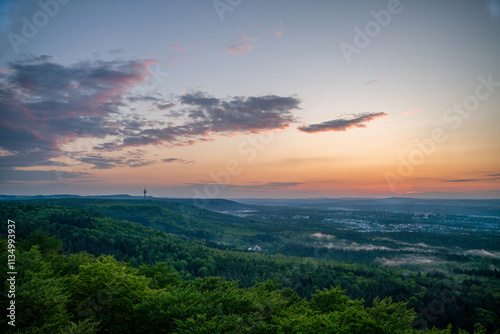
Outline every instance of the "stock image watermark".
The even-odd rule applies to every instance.
[[[7,313],[8,323],[11,326],[15,326],[16,316],[16,301],[15,297],[16,289],[16,258],[15,254],[16,250],[16,242],[15,238],[16,232],[16,225],[15,221],[8,219],[8,226],[7,224],[8,232],[8,246],[7,269],[8,267],[7,276],[8,276],[7,281],[8,288],[7,295],[9,301],[7,309]]]
[[[224,17],[225,13],[229,12],[233,12],[236,7],[240,6],[243,2],[243,0],[216,0],[212,2],[214,8],[220,20],[220,21],[224,21]]]
[[[20,29],[15,32],[11,31],[7,34],[7,38],[16,54],[20,52],[19,46],[27,43],[38,35],[40,29],[44,28],[49,22],[53,18],[59,13],[61,6],[65,5],[71,0],[41,0],[37,2],[40,9],[30,16],[23,16],[21,19],[22,24]]]
[[[449,128],[437,127],[431,131],[429,138],[417,143],[415,148],[406,156],[400,154],[398,158],[399,162],[396,172],[386,171],[384,175],[388,185],[392,192],[398,193],[396,186],[404,182],[413,175],[417,167],[423,165],[427,159],[435,153],[438,145],[444,143],[448,138]],[[494,80],[491,73],[486,77],[482,76],[478,77],[479,84],[475,86],[474,93],[465,97],[461,103],[455,103],[452,108],[447,109],[442,116],[442,121],[453,130],[459,129],[463,123],[463,120],[469,118],[471,114],[479,109],[481,102],[488,100],[500,85],[500,82]]]
[[[371,9],[370,14],[373,20],[368,21],[361,29],[358,25],[353,28],[355,35],[350,43],[344,41],[339,44],[339,47],[348,64],[351,64],[353,55],[359,55],[363,49],[367,48],[371,43],[373,39],[380,35],[383,29],[389,26],[395,16],[401,13],[404,8],[399,0],[389,0],[386,9],[382,9],[378,11],[372,10]],[[407,0],[411,2],[413,0]]]

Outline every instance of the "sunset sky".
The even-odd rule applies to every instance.
[[[140,196],[145,185],[149,195],[160,197],[285,198],[324,197],[385,197],[500,198],[500,0],[403,0],[399,1],[319,0],[262,0],[80,1],[74,0],[4,1],[0,2],[0,194],[19,195],[77,194],[82,195],[127,194]]]

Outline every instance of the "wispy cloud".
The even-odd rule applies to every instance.
[[[194,161],[190,161],[182,159],[176,158],[166,158],[161,160],[163,161],[161,162],[170,163],[175,163],[186,164],[190,164],[194,163]]]
[[[171,49],[179,52],[186,53],[189,51],[184,47],[182,47],[182,46],[178,44],[173,44],[175,45],[170,46],[170,50]]]
[[[250,191],[253,190],[259,191],[260,190],[268,190],[286,188],[293,187],[303,184],[298,182],[269,182],[267,183],[260,183],[244,185],[224,185],[225,188],[244,190]],[[197,182],[199,183],[190,183],[187,185],[196,186],[203,186],[208,185],[214,183]]]
[[[239,43],[235,43],[237,44],[233,44],[227,47],[226,53],[230,55],[241,55],[246,54],[250,52],[254,46],[249,44]]]
[[[411,110],[413,111],[407,111],[400,114],[402,115],[408,115],[420,113],[422,111],[416,110]]]
[[[481,179],[455,179],[451,180],[444,180],[444,182],[469,182],[484,181]]]
[[[406,265],[421,266],[442,265],[447,262],[436,256],[412,255],[402,255],[400,256],[396,256],[390,259],[382,258],[376,258],[375,263],[385,266],[401,266]]]
[[[282,21],[279,22],[280,25],[279,30],[275,33],[275,37],[281,37],[285,29]]]
[[[153,109],[162,110],[166,110],[171,108],[175,106],[176,104],[173,102],[169,102],[165,103],[155,103],[153,107]]]
[[[383,80],[384,79],[382,76],[376,79],[365,82],[364,85],[370,85],[376,83],[377,83]]]
[[[301,132],[314,133],[332,131],[338,131],[336,132],[345,131],[355,128],[365,128],[366,124],[365,123],[373,120],[377,118],[387,116],[387,114],[383,112],[377,113],[369,113],[359,114],[353,118],[347,119],[336,119],[316,124],[305,125],[298,128]]]
[[[487,181],[496,180],[500,180],[500,177],[496,177],[495,175],[490,175],[494,177],[490,177],[488,178],[468,179],[457,179],[445,180],[442,182],[450,182],[454,183],[467,182],[472,182]]]
[[[53,171],[35,170],[22,170],[4,169],[0,169],[0,184],[20,182],[32,182],[41,181],[58,182],[57,174]],[[90,173],[76,172],[64,172],[64,178],[69,179],[77,179],[90,176]]]
[[[119,48],[117,49],[112,49],[109,51],[112,55],[116,55],[121,54],[125,52],[125,49],[123,48]]]
[[[242,34],[241,34],[236,37],[237,42],[238,41],[245,41],[254,42],[254,43],[258,41],[261,37],[261,35],[257,36],[258,37],[253,37]]]
[[[107,169],[119,167],[130,167],[135,168],[149,165],[157,162],[153,160],[145,160],[140,156],[130,157],[123,155],[116,157],[106,157],[96,154],[85,154],[82,156],[78,157],[78,160],[84,163],[94,165],[90,168],[95,169]]]
[[[226,54],[231,55],[241,55],[249,53],[255,46],[249,43],[254,43],[258,41],[262,36],[262,35],[255,37],[248,36],[243,34],[231,37],[231,43],[226,49]]]

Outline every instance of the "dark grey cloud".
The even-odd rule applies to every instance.
[[[166,110],[171,108],[175,106],[175,103],[171,102],[166,102],[168,103],[157,103],[153,106],[157,107],[155,108],[161,110]]]
[[[125,95],[134,85],[143,81],[148,77],[147,68],[153,61],[148,60],[138,61],[82,62],[66,66],[51,62],[51,57],[45,56],[11,63],[8,72],[0,75],[0,111],[2,118],[0,125],[0,147],[11,154],[0,157],[0,167],[53,166],[60,164],[52,160],[66,154],[60,149],[63,145],[73,142],[79,138],[103,138],[120,135],[124,132],[137,130],[138,126],[122,127],[119,121],[119,107],[126,106]]]
[[[460,179],[444,180],[444,182],[458,182],[456,183],[463,182],[473,182],[484,181],[499,180],[500,178],[500,177],[488,177],[490,178],[485,178],[479,179],[481,178],[475,179]],[[491,176],[497,176],[494,174],[492,175],[488,175]]]
[[[482,181],[482,179],[455,179],[451,180],[446,180],[443,182],[471,182]]]
[[[225,188],[235,189],[250,190],[263,190],[278,189],[292,187],[297,186],[303,184],[298,182],[269,182],[262,184],[258,183],[246,185],[224,185]],[[188,185],[195,186],[204,186],[208,184],[212,184],[216,186],[220,186],[213,183],[207,183],[199,182],[197,183],[188,183]]]
[[[376,83],[377,83],[383,80],[383,77],[379,77],[379,78],[365,82],[364,85],[370,85]]]
[[[171,146],[190,145],[196,142],[210,140],[216,135],[230,136],[237,134],[259,133],[259,132],[285,128],[295,121],[292,111],[299,108],[300,100],[294,97],[282,97],[274,95],[255,97],[229,97],[222,99],[212,97],[203,92],[196,92],[184,95],[179,98],[185,109],[181,110],[187,118],[186,123],[164,127],[147,128],[123,139],[121,145],[116,145],[117,149],[134,146],[167,144]]]
[[[387,116],[387,114],[383,112],[377,113],[369,113],[359,114],[352,118],[348,119],[336,119],[316,124],[305,125],[298,128],[301,132],[313,133],[331,131],[346,131],[353,128],[365,128],[366,124],[365,123],[373,120],[379,117]]]
[[[55,171],[29,170],[23,170],[1,169],[0,172],[0,184],[11,183],[15,182],[38,181],[43,181],[56,182],[60,181],[61,172]],[[91,175],[87,173],[77,172],[63,172],[62,174],[65,179],[74,179],[85,178]]]
[[[88,155],[87,153],[86,155],[79,157],[78,160],[84,163],[93,165],[92,169],[108,169],[118,167],[140,167],[149,165],[155,162],[155,160],[144,160],[140,155],[132,156],[126,156],[124,155],[116,157],[106,157],[94,154]]]
[[[134,96],[130,96],[126,99],[131,102],[158,102],[162,101],[162,99],[158,97],[150,95],[132,95]]]
[[[295,182],[270,182],[266,185],[273,188],[276,187],[280,188],[283,187],[291,187],[296,186],[301,184],[303,183]]]
[[[172,163],[189,164],[194,163],[194,161],[187,160],[176,158],[165,158],[167,159],[162,159],[162,162],[168,163]]]
[[[206,94],[198,91],[193,93],[182,95],[180,98],[181,103],[189,105],[197,106],[202,107],[210,107],[218,105],[220,102],[220,100],[216,98],[212,97],[206,96]]]
[[[294,97],[283,97],[274,95],[246,97],[242,96],[217,98],[200,91],[166,98],[160,93],[138,95],[133,93],[136,86],[144,83],[150,76],[148,69],[156,60],[84,61],[69,65],[61,65],[47,55],[9,63],[8,70],[0,74],[0,149],[7,154],[0,156],[0,168],[9,168],[37,166],[68,166],[75,161],[63,160],[68,156],[83,164],[92,164],[94,169],[102,169],[125,166],[138,167],[153,163],[142,156],[127,157],[122,155],[109,157],[108,152],[149,145],[162,145],[168,147],[194,144],[198,142],[212,140],[217,136],[255,133],[288,127],[295,119],[292,112],[299,108],[300,100]],[[150,104],[151,109],[166,110],[166,115],[152,117],[131,113],[131,104],[136,102]],[[99,139],[100,143],[96,146],[91,140],[80,146],[81,139]]]

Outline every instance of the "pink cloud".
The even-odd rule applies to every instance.
[[[420,113],[422,111],[416,110],[412,110],[414,111],[409,111],[401,113],[401,115],[407,115]]]
[[[275,33],[275,37],[281,37],[284,30],[284,26],[282,22],[283,21],[278,22],[280,23],[280,27],[278,31]]]
[[[181,52],[186,53],[188,52],[187,49],[178,44],[173,44],[175,45],[170,46],[170,49]]]
[[[128,95],[131,89],[151,76],[148,70],[150,66],[159,62],[153,59],[146,60],[81,62],[67,66],[51,62],[46,58],[34,58],[21,62],[13,63],[8,74],[0,77],[0,88],[9,93],[0,96],[0,111],[5,115],[5,120],[0,127],[6,138],[11,139],[2,144],[3,150],[17,153],[11,157],[12,161],[4,159],[0,162],[9,167],[50,166],[54,164],[52,159],[64,157],[61,147],[80,138],[104,138],[128,133],[136,125],[134,120],[120,119],[120,108],[126,105]],[[51,78],[50,82],[45,78]]]
[[[247,40],[252,42],[256,42],[259,38],[260,40],[261,35],[258,36],[254,38],[255,37],[251,37],[246,35],[240,34],[237,38],[238,41],[247,41]]]
[[[231,37],[231,42],[232,44],[227,47],[226,54],[233,55],[240,55],[249,53],[255,46],[248,43],[254,43],[258,41],[262,36],[262,34],[256,37],[253,37],[243,34]]]
[[[249,44],[237,43],[238,44],[233,44],[227,47],[227,51],[226,53],[230,55],[241,55],[249,53],[254,46],[253,46]]]

